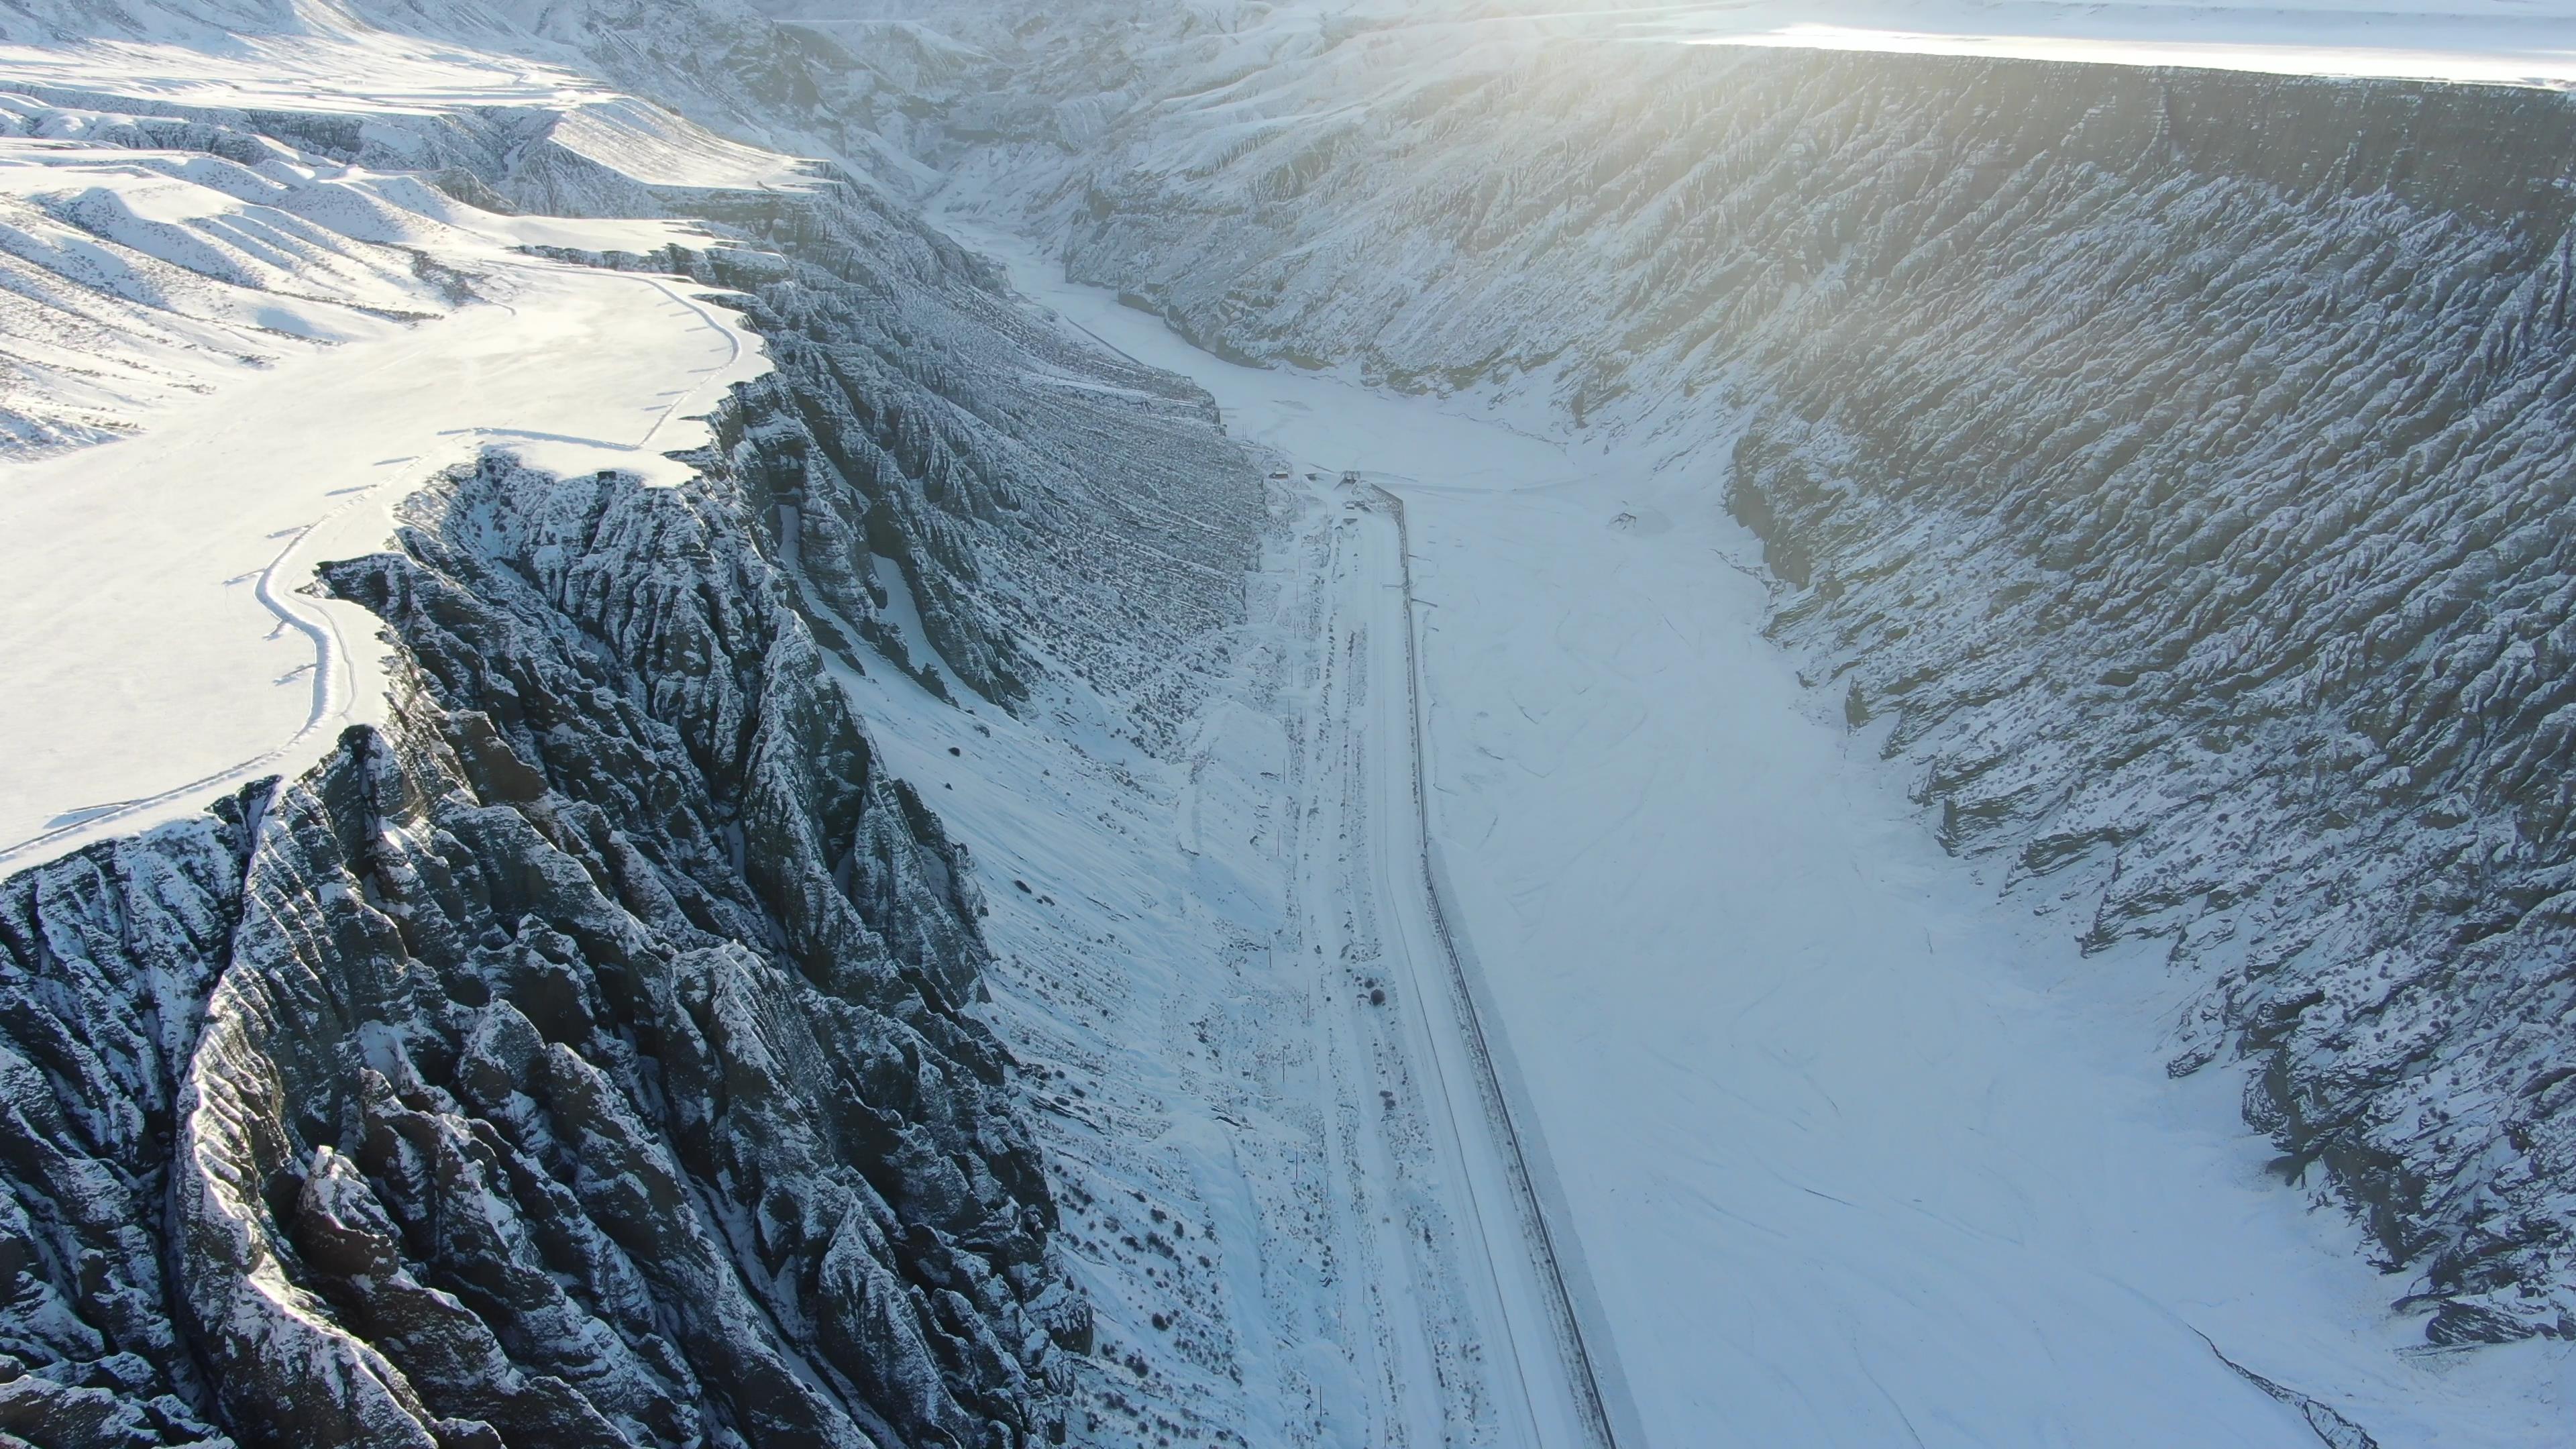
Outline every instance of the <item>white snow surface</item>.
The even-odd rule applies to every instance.
[[[88,142],[153,111],[146,98],[110,114],[2,94],[0,153],[0,341],[10,408],[28,422],[0,441],[0,567],[14,583],[0,602],[0,872],[185,813],[252,777],[298,772],[383,704],[372,617],[307,589],[316,563],[371,551],[390,534],[389,506],[434,473],[492,445],[559,472],[616,468],[669,484],[690,471],[665,455],[711,441],[703,421],[731,383],[767,369],[757,341],[681,280],[563,265],[523,253],[529,245],[638,252],[710,239],[677,223],[498,216],[456,203],[412,176],[347,167],[285,149],[253,167],[207,154]],[[580,108],[589,154],[632,177],[688,185],[758,185],[794,176],[793,162],[725,144],[647,106],[593,95]],[[129,48],[80,52],[83,87],[142,97],[203,82],[196,51]],[[620,145],[619,117],[662,116],[642,144]],[[329,56],[342,75],[360,75],[371,52],[343,47]],[[289,71],[272,76],[281,96],[300,85]]]
[[[2219,1356],[2340,1412],[2385,1445],[2558,1445],[2576,1392],[2576,1365],[2562,1344],[2431,1351],[2345,1215],[2268,1173],[2266,1144],[2242,1128],[2225,1073],[2169,1082],[2156,1038],[2182,988],[2145,959],[2084,958],[2023,899],[2004,899],[1940,850],[1868,734],[1846,731],[1758,631],[1764,599],[1752,543],[1724,514],[1705,467],[1660,469],[1642,450],[1575,451],[1453,402],[1376,395],[1328,377],[1240,368],[1196,351],[1151,317],[1062,279],[1032,244],[961,221],[968,197],[943,222],[1008,265],[1015,284],[1106,344],[1207,385],[1236,430],[1329,477],[1349,467],[1401,497],[1411,520],[1434,850],[1551,1204],[1623,1445],[2316,1445],[2321,1432]],[[1401,570],[1380,550],[1375,587],[1344,591],[1326,635],[1394,627],[1368,601],[1400,597]],[[1457,1442],[1518,1442],[1472,1425]]]
[[[2175,0],[1753,0],[1743,4],[1677,7],[1635,22],[1634,33],[1695,42],[2223,69],[2290,74],[2418,79],[2561,88],[2576,84],[2576,7],[2565,0],[2458,0],[2428,5],[2372,5],[2323,0],[2282,0],[2263,6]]]
[[[1586,1443],[1544,1323],[1529,1324],[1533,1274],[1471,1094],[1453,1117],[1458,1019],[1440,996],[1411,816],[1400,593],[1384,584],[1394,534],[1336,497],[1283,489],[1276,546],[1246,586],[1250,616],[1175,760],[1144,755],[1115,726],[1118,707],[1060,674],[1019,718],[946,703],[895,668],[833,669],[888,760],[974,848],[996,953],[989,1015],[1026,1068],[1065,1226],[1057,1238],[1096,1313],[1100,1348],[1080,1361],[1075,1444],[1118,1449],[1150,1441],[1350,1449],[1399,1444],[1574,1446]]]
[[[2151,961],[2087,959],[1939,851],[1867,735],[1843,730],[1758,632],[1764,593],[1707,477],[1639,450],[1582,453],[1494,416],[1216,361],[1104,294],[1068,285],[1022,241],[960,227],[1076,327],[1210,388],[1230,424],[1293,460],[1278,551],[1253,583],[1243,676],[1215,694],[1177,766],[1121,746],[1074,686],[1023,721],[942,704],[893,669],[842,674],[893,765],[975,846],[993,908],[995,1018],[1022,1057],[1060,1083],[1041,1131],[1071,1204],[1065,1243],[1101,1316],[1105,1354],[1079,1366],[1095,1389],[1253,1445],[1568,1444],[1573,1390],[1467,1067],[1415,857],[1435,861],[1623,1445],[2313,1445],[2318,1433],[2217,1355],[2332,1405],[2389,1446],[2561,1444],[2576,1380],[2564,1345],[2431,1352],[2346,1219],[2271,1178],[2218,1073],[2168,1083],[2154,1025],[2171,1014]],[[721,387],[763,367],[756,343],[678,279],[564,267],[513,250],[532,243],[631,251],[700,238],[668,223],[491,217],[409,179],[283,154],[257,166],[85,141],[114,115],[21,96],[0,101],[31,133],[0,140],[0,344],[49,431],[0,442],[0,641],[0,871],[196,807],[225,784],[299,769],[382,703],[371,617],[299,591],[314,563],[381,543],[390,505],[435,469],[499,445],[553,470],[619,468],[669,483]],[[1918,48],[2176,64],[2170,46],[2286,69],[2555,83],[2568,11],[2550,3],[2426,19],[2316,7],[1834,5],[1555,12],[1549,23],[1616,25],[1641,38]],[[644,182],[682,186],[792,185],[802,172],[543,64],[318,25],[206,53],[146,24],[123,39],[0,54],[0,83],[210,108],[284,104],[399,118],[482,104],[556,110],[556,140]],[[1328,481],[1349,468],[1404,500],[1412,593],[1392,515]],[[1429,789],[1429,839],[1411,834],[1415,771]],[[462,301],[412,251],[471,281]],[[244,14],[337,13],[244,0]]]
[[[157,106],[199,111],[272,109],[369,119],[369,140],[405,149],[400,119],[438,117],[469,110],[520,110],[549,115],[548,140],[646,185],[736,189],[791,188],[810,183],[810,162],[722,138],[658,106],[613,90],[587,74],[544,60],[356,26],[313,33],[231,35],[218,50],[155,40],[92,39],[70,44],[0,44],[0,84],[112,99],[148,114]]]

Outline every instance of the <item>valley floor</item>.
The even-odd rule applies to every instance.
[[[2359,1426],[2381,1444],[2545,1444],[2562,1434],[2570,1359],[2546,1343],[2449,1355],[2421,1349],[2421,1321],[2386,1307],[2409,1286],[2371,1270],[2349,1219],[2267,1173],[2265,1143],[2240,1127],[2225,1070],[2167,1082],[2155,1030],[2182,992],[2151,961],[2082,959],[2049,899],[1997,893],[1939,850],[1866,733],[1830,721],[1759,627],[1764,598],[1711,456],[1579,453],[1430,403],[1217,362],[1110,297],[1061,282],[1032,248],[953,209],[942,223],[1009,263],[1016,284],[1107,344],[1208,385],[1233,428],[1295,460],[1294,494],[1349,467],[1401,497],[1412,527],[1434,857],[1440,866],[1622,1444],[2300,1445]],[[1403,716],[1336,714],[1331,691],[1394,640],[1371,599],[1401,593],[1403,559],[1359,532],[1389,522],[1346,496],[1300,509],[1259,595],[1304,604],[1257,612],[1281,688],[1214,705],[1187,781],[1138,787],[1139,835],[1167,808],[1195,841],[1168,897],[1117,911],[1131,931],[1284,881],[1278,904],[1238,911],[1239,949],[1197,964],[1179,939],[1136,954],[1174,964],[1098,990],[1161,992],[1165,1037],[1208,1070],[1173,1082],[1129,1045],[1157,1121],[1113,1188],[1147,1176],[1156,1153],[1189,1163],[1186,1192],[1259,1262],[1184,1299],[1223,1306],[1241,1362],[1275,1379],[1239,1385],[1254,1443],[1573,1443],[1562,1423],[1523,1438],[1567,1380],[1503,1226],[1493,1137],[1438,1037],[1457,1030],[1396,861],[1409,846],[1381,761],[1403,748]],[[1206,886],[1219,815],[1249,844],[1213,893]],[[972,839],[1044,836],[1036,816],[984,829],[961,809]],[[1520,1407],[1511,1363],[1556,1376]],[[1058,880],[1127,875],[1067,857]],[[1292,1432],[1263,1404],[1314,1405]]]
[[[1252,621],[1178,763],[1150,758],[1116,735],[1114,712],[1072,689],[1020,720],[959,711],[890,669],[842,677],[899,773],[922,786],[985,856],[998,1023],[1039,1083],[1041,1122],[1069,1217],[1065,1243],[1099,1315],[1101,1347],[1086,1363],[1084,1430],[1100,1445],[1209,1439],[1263,1446],[1575,1445],[1597,1443],[1504,1149],[1426,891],[1400,535],[1384,494],[1300,481],[1280,487],[1276,553],[1252,583]]]

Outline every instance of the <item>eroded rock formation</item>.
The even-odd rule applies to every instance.
[[[1052,1355],[1087,1340],[1087,1314],[1047,1250],[1053,1212],[1041,1166],[1011,1112],[1008,1053],[966,1013],[983,953],[965,851],[876,759],[744,519],[709,492],[527,475],[496,458],[412,502],[404,551],[334,565],[330,585],[382,614],[411,664],[393,724],[351,733],[323,769],[207,820],[94,849],[10,883],[8,1033],[28,1122],[14,1179],[11,1430],[41,1442],[182,1442],[220,1422],[246,1443],[1019,1445],[1049,1436]]]

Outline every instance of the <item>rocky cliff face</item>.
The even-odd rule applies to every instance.
[[[620,173],[531,113],[355,119],[171,107],[63,94],[93,144],[319,158],[416,173],[475,206],[703,217],[712,245],[648,260],[724,288],[770,342],[778,370],[731,398],[696,483],[663,491],[618,474],[552,478],[493,453],[408,502],[398,549],[327,566],[323,585],[381,617],[399,691],[385,728],[352,731],[309,776],[253,788],[203,816],[0,881],[0,1073],[0,1443],[125,1445],[1027,1445],[1062,1438],[1065,1352],[1089,1349],[1089,1314],[1056,1252],[1048,1175],[1023,1128],[1014,1062],[974,1012],[987,955],[969,852],[881,761],[834,673],[893,664],[1015,711],[1106,695],[1150,748],[1189,705],[1189,663],[1240,609],[1239,574],[1262,524],[1259,473],[1187,385],[1075,344],[877,186],[819,171],[805,190],[758,193],[657,184]]]
[[[785,539],[818,604],[941,690],[944,676],[908,652],[926,646],[967,689],[1008,708],[1026,705],[1041,678],[1058,673],[1118,697],[1174,687],[1176,672],[1234,612],[1261,511],[1257,465],[1222,436],[1212,405],[1190,384],[1109,354],[1014,299],[995,273],[882,186],[822,162],[782,169],[796,184],[761,190],[638,179],[619,166],[675,149],[730,145],[629,98],[593,102],[571,113],[532,104],[393,118],[163,104],[89,90],[37,87],[46,99],[0,96],[0,132],[136,154],[134,164],[340,225],[327,239],[386,276],[348,299],[422,319],[475,299],[475,279],[402,244],[450,207],[568,216],[685,217],[705,223],[716,244],[698,252],[575,259],[685,273],[730,290],[768,341],[778,372],[739,404],[737,435],[759,455],[743,468],[765,529]],[[78,309],[82,344],[99,352],[173,351],[176,332],[202,351],[208,280],[254,295],[313,288],[291,265],[253,266],[212,246],[145,255],[105,217],[43,197],[0,203],[0,332],[34,339],[60,329],[66,305]],[[27,366],[0,405],[0,451],[95,441],[135,422],[98,407],[99,367]],[[419,209],[353,202],[350,183],[279,184],[303,165],[363,168]],[[1179,696],[1139,701],[1138,729],[1159,745],[1185,705]],[[908,590],[923,639],[903,640],[879,559]],[[227,326],[227,344],[258,346],[260,328]],[[119,376],[117,385],[136,395],[180,389]],[[666,28],[694,13],[684,6],[652,10]]]
[[[957,163],[978,169],[1039,228],[1060,229],[1073,274],[1124,291],[1212,350],[1275,365],[1339,365],[1395,388],[1498,391],[1696,470],[1762,539],[1781,587],[1773,627],[1848,713],[1920,766],[1920,796],[1953,848],[1993,858],[2036,905],[2072,912],[2087,944],[2159,937],[2196,983],[2171,1069],[2245,1061],[2247,1118],[2276,1139],[2288,1177],[2320,1164],[2427,1306],[2436,1341],[2576,1331],[2576,1074],[2568,1043],[2569,679],[2570,208],[2562,164],[2576,116],[2556,94],[2115,68],[1593,44],[1525,27],[1213,25],[1128,6],[1130,20],[1026,37],[1017,87],[957,97]]]
[[[985,264],[871,191],[852,183],[788,203],[716,201],[705,209],[754,246],[600,262],[674,268],[741,292],[743,316],[766,340],[777,371],[745,395],[729,438],[744,493],[791,546],[816,608],[899,658],[909,657],[887,610],[898,576],[936,658],[969,690],[1009,709],[1029,707],[1035,691],[1073,682],[1117,700],[1141,744],[1161,749],[1189,710],[1191,669],[1241,611],[1240,585],[1263,522],[1260,468],[1251,454],[1223,437],[1213,404],[1190,383],[1110,354],[1013,300]],[[947,687],[925,661],[915,670],[937,690]]]
[[[885,776],[743,517],[708,492],[529,476],[496,459],[414,501],[404,551],[333,566],[330,586],[380,613],[413,666],[394,727],[352,734],[318,773],[197,823],[91,851],[10,883],[8,1036],[27,1125],[14,1162],[7,1428],[40,1442],[179,1443],[223,1425],[246,1444],[1025,1444],[1055,1428],[1048,1383],[1057,1346],[1083,1344],[1088,1319],[1046,1246],[1054,1215],[1042,1170],[1011,1111],[1008,1054],[967,1014],[982,953],[966,856],[904,785]]]

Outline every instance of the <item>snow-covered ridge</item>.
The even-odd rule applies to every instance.
[[[1055,1360],[1089,1332],[1048,1243],[1053,1207],[991,1035],[963,1011],[988,960],[966,853],[879,760],[823,662],[753,519],[722,488],[533,474],[492,456],[410,501],[402,547],[330,567],[331,589],[385,621],[396,699],[298,780],[252,786],[206,814],[79,852],[0,881],[0,1039],[16,1064],[1,1232],[15,1251],[6,1325],[11,1429],[36,1442],[110,1446],[797,1443],[852,1449],[937,1438],[1002,1449],[1059,1422]]]
[[[391,628],[393,706],[297,780],[10,877],[0,1031],[11,1045],[94,1037],[71,1082],[24,1105],[76,1151],[7,1175],[30,1241],[111,1258],[112,1303],[45,1273],[9,1400],[24,1422],[139,1445],[292,1433],[295,1443],[511,1440],[845,1442],[1043,1443],[1061,1421],[1085,1444],[1185,1422],[1218,1443],[1333,1443],[1396,1421],[1423,1435],[1502,1426],[1475,1257],[1407,1039],[1430,1021],[1352,992],[1308,957],[1332,942],[1346,968],[1385,928],[1347,915],[1362,863],[1315,826],[1296,910],[1281,901],[1293,812],[1279,773],[1312,769],[1332,789],[1372,688],[1336,694],[1310,759],[1279,740],[1284,691],[1312,688],[1307,557],[1275,559],[1258,628],[1238,629],[1262,491],[1252,457],[1220,435],[1204,394],[1012,299],[984,266],[865,187],[645,189],[524,121],[547,106],[415,115],[404,103],[379,116],[165,105],[156,150],[220,128],[282,146],[321,182],[422,181],[436,217],[498,226],[543,254],[488,257],[478,287],[520,266],[641,294],[717,292],[775,366],[738,390],[678,488],[642,489],[630,469],[549,477],[490,454],[401,507],[400,548],[331,565],[328,582]],[[989,983],[1060,1114],[1044,1144],[1069,1187],[1046,1204],[959,1012]],[[150,115],[154,104],[47,87],[40,106]],[[635,206],[703,220],[596,224],[533,213]],[[636,1214],[618,1190],[704,1192],[707,1210]],[[973,823],[1008,887],[944,835],[930,807]],[[218,438],[201,420],[152,414],[135,441]],[[579,1245],[490,1287],[530,1237]],[[472,438],[539,462],[564,443],[521,433]],[[222,205],[160,203],[187,245]],[[1068,1267],[1101,1308],[1096,1337],[1058,1275]],[[185,1282],[147,1281],[174,1231]],[[310,420],[287,415],[253,435],[304,436]],[[236,1181],[301,1184],[256,1202]],[[179,1302],[225,1331],[192,1337]],[[583,1178],[585,1148],[624,1159]]]
[[[255,774],[300,772],[345,724],[370,720],[383,693],[363,622],[297,592],[312,563],[380,544],[391,500],[491,440],[561,471],[619,469],[665,484],[690,474],[667,457],[711,441],[702,419],[732,384],[765,370],[761,345],[708,303],[663,282],[530,257],[529,248],[640,254],[711,241],[699,222],[664,220],[714,193],[785,199],[827,184],[818,164],[727,140],[565,63],[572,51],[522,41],[547,59],[373,29],[335,6],[272,7],[238,15],[75,6],[0,26],[0,84],[18,88],[0,103],[0,346],[9,360],[0,453],[16,457],[0,500],[12,570],[36,582],[4,606],[9,628],[49,647],[14,650],[3,669],[19,707],[0,774],[0,861],[21,862],[187,811]],[[503,16],[468,8],[445,18],[488,39],[513,36]],[[184,699],[199,727],[172,741],[161,724]],[[79,459],[43,455],[125,439]]]
[[[1496,42],[1541,46],[1551,41],[1714,46],[2227,70],[2339,78],[2421,80],[2553,89],[2576,86],[2576,7],[2563,0],[2439,0],[2427,5],[2380,0],[1756,0],[1575,4],[1544,0],[1237,0],[1186,7],[1110,5],[1087,12],[1106,21],[1058,43],[1106,62],[1105,77],[1119,64],[1101,49],[1118,26],[1287,43],[1362,41],[1410,33],[1456,51]],[[907,15],[899,0],[760,0],[769,14],[844,34],[865,16],[872,27]],[[996,7],[968,5],[940,19],[942,28],[993,53],[1010,52],[1015,15],[993,24]]]
[[[886,764],[853,695],[862,680],[924,680],[948,729],[990,700],[1086,715],[1103,750],[1169,747],[1233,616],[1259,515],[1258,474],[1188,385],[1098,350],[1006,296],[979,262],[852,178],[713,138],[661,108],[456,50],[457,77],[369,89],[366,36],[314,42],[357,78],[314,108],[256,43],[201,56],[154,33],[148,48],[70,50],[8,101],[6,248],[25,457],[0,469],[8,568],[6,808],[38,822],[0,882],[0,1054],[13,1064],[0,1227],[14,1268],[0,1312],[9,1429],[48,1444],[955,1444],[1010,1449],[1062,1437],[1070,1351],[1092,1343],[1009,1055],[982,1021],[985,908],[969,853]],[[47,818],[67,784],[110,798]]]

